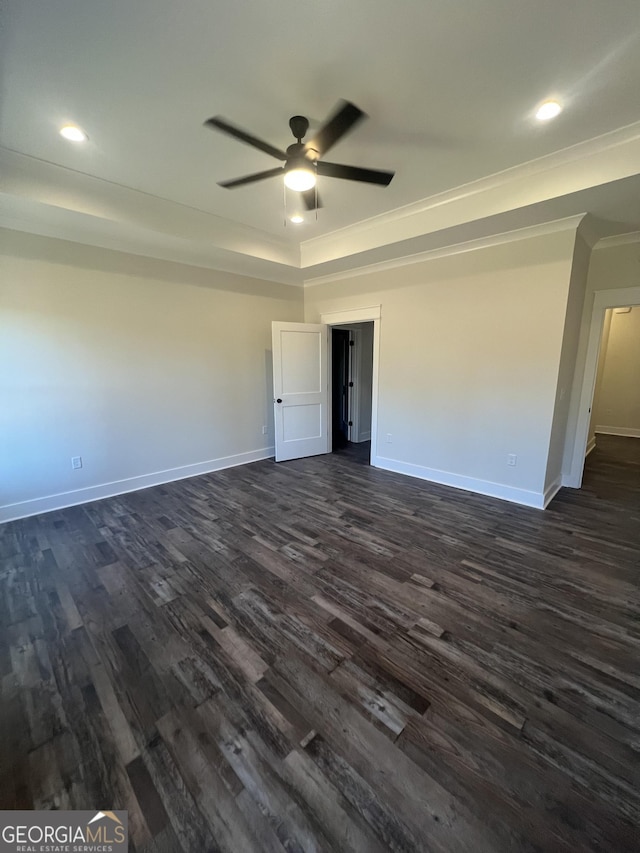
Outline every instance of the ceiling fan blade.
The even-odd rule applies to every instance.
[[[235,126],[218,116],[215,116],[204,122],[204,125],[212,129],[221,131],[276,158],[283,161],[287,161],[287,154],[279,149]]]
[[[353,128],[356,123],[366,117],[365,113],[352,103],[341,101],[333,115],[327,121],[310,142],[306,143],[306,149],[317,152],[316,156],[320,157],[325,153],[343,136]]]
[[[319,194],[317,193],[316,188],[312,188],[312,189],[302,192],[301,195],[307,210],[311,211],[322,207],[322,205]]]
[[[352,166],[330,163],[321,161],[316,164],[317,174],[321,176],[372,183],[384,186],[388,186],[394,176],[394,172],[366,169]]]
[[[242,177],[221,182],[218,183],[219,186],[226,188],[233,188],[258,181],[283,174],[285,168],[281,167],[276,167],[272,169],[247,175]]]

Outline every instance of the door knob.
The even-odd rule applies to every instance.
[[[277,398],[276,401],[278,403],[282,403],[282,399],[281,398]]]

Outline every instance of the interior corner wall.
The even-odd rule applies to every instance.
[[[303,320],[303,290],[293,287],[3,230],[0,234],[0,520],[24,516],[272,455],[271,320]],[[72,470],[71,457],[82,456],[82,469]]]
[[[575,228],[382,271],[375,271],[305,289],[305,319],[317,323],[321,314],[381,304],[378,388],[377,445],[371,450],[374,465],[537,507],[545,505],[544,490],[576,234]],[[507,465],[510,453],[516,456],[516,466]]]
[[[591,248],[578,231],[576,236],[567,302],[557,385],[553,420],[544,488],[546,501],[550,500],[559,489],[562,483],[563,471],[563,456],[571,397],[572,384],[575,367],[585,296],[591,252]]]

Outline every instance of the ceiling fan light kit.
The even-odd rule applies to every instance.
[[[306,143],[302,141],[310,127],[307,117],[297,115],[290,118],[289,126],[297,142],[288,146],[285,152],[233,125],[220,116],[215,116],[205,121],[205,126],[224,133],[264,152],[284,162],[283,166],[225,181],[219,182],[219,186],[230,189],[283,174],[285,185],[292,190],[300,192],[307,210],[316,210],[321,206],[316,188],[317,175],[386,186],[392,181],[394,173],[326,162],[320,158],[361,120],[366,117],[364,112],[350,102],[341,101],[334,112],[312,139]]]
[[[291,167],[285,166],[284,178],[284,182],[287,187],[292,190],[302,192],[312,189],[316,183],[316,177],[312,165],[308,166],[296,163],[292,163]]]

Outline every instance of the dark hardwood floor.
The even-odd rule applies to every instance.
[[[280,464],[266,461],[0,526],[0,670],[2,681],[1,808],[129,809],[131,851],[257,851],[514,851],[640,851],[640,596],[638,586],[640,522],[640,441],[601,436],[588,461],[583,490],[562,490],[545,513],[383,472],[343,453]]]

